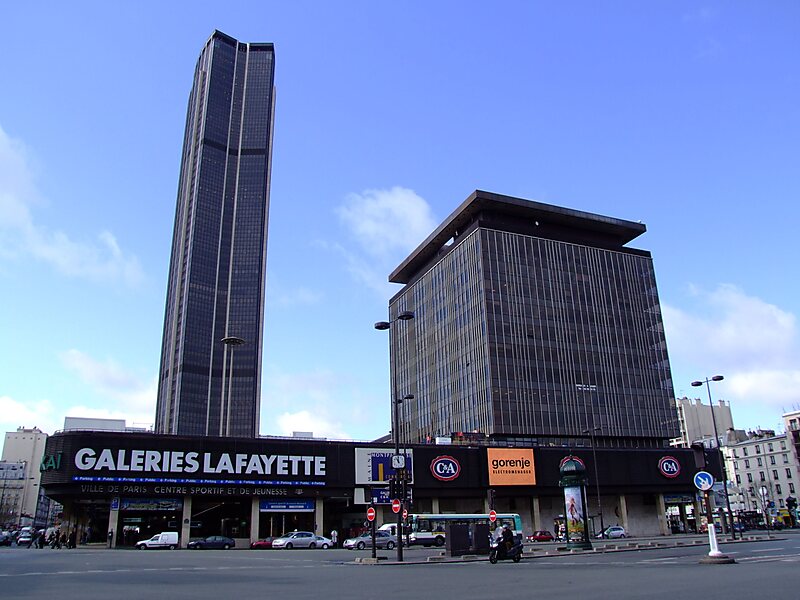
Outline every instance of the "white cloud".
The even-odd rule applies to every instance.
[[[437,223],[427,202],[411,190],[397,186],[387,190],[366,190],[360,194],[349,194],[342,205],[336,209],[336,213],[356,244],[358,249],[351,249],[337,243],[330,247],[344,257],[347,269],[356,280],[384,295],[390,290],[387,280],[388,274],[417,246],[435,229]]]
[[[124,369],[111,359],[101,362],[78,350],[72,349],[60,354],[61,361],[68,369],[78,374],[80,379],[109,401],[113,400],[114,410],[105,408],[99,409],[79,406],[70,408],[71,413],[64,416],[96,416],[106,418],[124,418],[130,423],[153,423],[154,419],[157,391],[157,378],[144,379]]]
[[[275,285],[270,285],[268,295],[273,305],[279,307],[310,306],[318,304],[323,300],[324,296],[321,292],[318,292],[305,287],[299,287],[291,289],[280,287],[276,289]]]
[[[305,410],[292,413],[285,412],[278,416],[277,422],[279,430],[279,435],[291,436],[295,432],[312,432],[315,437],[324,437],[334,439],[350,439],[350,436],[345,432],[341,423],[337,421],[331,421],[325,416]]]
[[[779,413],[800,401],[800,343],[795,315],[731,285],[720,285],[711,291],[695,288],[690,289],[695,303],[691,312],[667,305],[662,306],[676,390],[680,393],[691,380],[723,373],[725,379],[714,386],[714,396],[731,400],[735,411],[738,406],[754,417],[761,411],[765,412],[762,418],[777,420]]]
[[[421,242],[436,226],[429,204],[410,189],[395,187],[388,190],[366,190],[360,194],[350,194],[343,205],[338,207],[336,211],[342,221],[351,232],[356,240],[367,253],[379,256],[385,256],[399,251],[408,252]]]
[[[121,281],[131,287],[141,283],[144,277],[138,258],[122,251],[112,232],[104,231],[99,234],[96,242],[75,241],[64,231],[52,230],[35,222],[30,207],[42,203],[34,181],[34,173],[28,151],[22,143],[9,137],[0,126],[0,257],[17,260],[29,256],[49,264],[62,274],[98,282],[110,282]]]
[[[47,400],[40,400],[32,402],[22,402],[8,396],[0,396],[0,426],[3,431],[14,431],[20,426],[28,428],[37,427],[45,433],[52,434],[63,426],[63,418],[59,419],[55,414],[53,403]]]

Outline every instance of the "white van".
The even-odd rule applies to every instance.
[[[140,541],[136,543],[136,548],[141,550],[148,549],[156,549],[167,548],[172,550],[178,547],[178,532],[163,532],[155,535],[153,537],[147,540]]]

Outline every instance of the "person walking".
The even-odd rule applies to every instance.
[[[336,529],[331,530],[330,538],[333,546],[335,548],[337,547],[338,539],[338,533]]]

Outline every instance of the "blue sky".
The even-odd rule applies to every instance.
[[[648,232],[631,245],[653,252],[677,396],[692,395],[691,380],[721,373],[727,378],[712,391],[731,402],[737,428],[778,427],[782,410],[800,406],[800,355],[797,221],[800,213],[800,4],[793,2],[495,2],[273,2],[177,3],[45,2],[11,3],[3,7],[4,36],[0,64],[0,427],[37,426],[52,433],[67,415],[125,417],[130,423],[152,424],[185,108],[198,52],[215,27],[243,41],[275,42],[277,103],[270,216],[261,431],[271,435],[306,429],[332,437],[369,439],[389,429],[388,338],[371,326],[386,316],[388,298],[398,290],[386,281],[388,273],[476,188],[647,223]]]

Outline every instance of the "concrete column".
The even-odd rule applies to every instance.
[[[320,498],[315,498],[315,516],[314,531],[315,535],[324,535],[324,501]]]
[[[112,501],[109,514],[108,533],[113,533],[111,541],[111,548],[116,548],[119,535],[118,529],[119,513],[119,498],[115,497]]]
[[[619,498],[620,525],[624,527],[627,533],[629,531],[628,521],[627,504],[626,497],[623,493]]]
[[[251,500],[250,531],[250,539],[251,543],[260,539],[260,499],[258,496],[254,496]]]
[[[686,509],[685,505],[682,501],[679,507],[679,512],[680,518],[683,524],[683,529],[684,533],[689,533],[689,527]]]
[[[658,518],[660,533],[664,536],[673,534],[666,517],[666,506],[663,493],[659,493],[657,496],[657,500],[656,504],[658,513]]]
[[[533,531],[542,530],[548,528],[543,527],[541,521],[540,505],[539,498],[535,495],[532,499],[532,509]]]
[[[183,497],[182,526],[181,524],[180,545],[181,548],[187,548],[188,542],[190,541],[191,533],[192,507],[192,498],[189,494]]]
[[[440,510],[439,499],[438,497],[435,497],[431,499],[432,506],[431,511],[432,514],[439,514]]]

